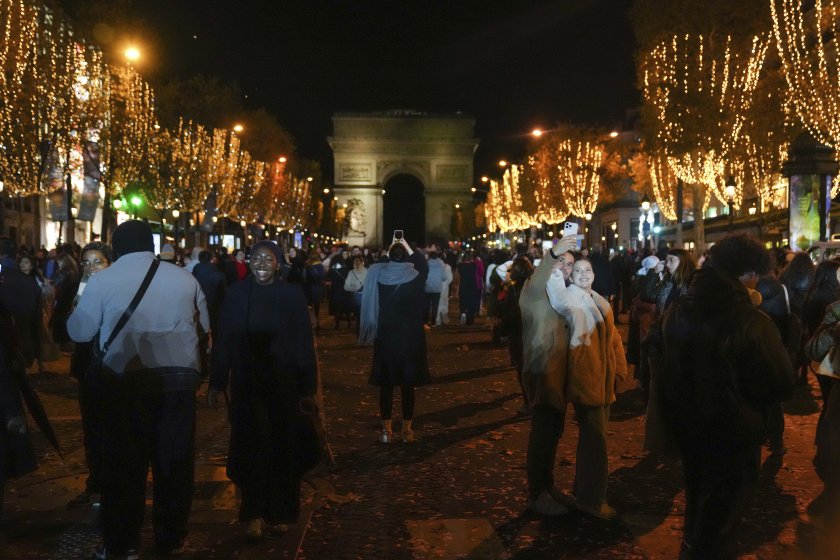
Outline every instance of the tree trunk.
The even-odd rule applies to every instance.
[[[700,185],[695,184],[691,186],[693,198],[694,222],[695,244],[695,254],[701,255],[706,251],[704,218],[703,213],[703,207],[705,198],[704,187]]]

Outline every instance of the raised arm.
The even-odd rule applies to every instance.
[[[546,287],[546,291],[550,304],[555,311],[562,314],[568,307],[568,292],[561,270],[553,269],[551,274],[548,279]]]

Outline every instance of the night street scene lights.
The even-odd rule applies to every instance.
[[[736,192],[735,178],[730,175],[727,180],[724,191],[727,201],[729,217],[728,225],[728,229],[731,230],[733,225],[734,211],[734,200]]]
[[[130,63],[135,63],[139,61],[141,57],[141,52],[138,47],[131,45],[126,48],[123,53],[124,58]]]

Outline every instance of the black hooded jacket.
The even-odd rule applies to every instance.
[[[667,422],[682,445],[695,446],[705,450],[716,449],[723,453],[746,444],[758,444],[763,437],[762,412],[768,405],[782,401],[790,394],[794,383],[794,371],[777,329],[770,318],[752,305],[746,288],[739,282],[710,267],[706,267],[694,275],[686,295],[671,306],[663,322],[664,349],[661,388]]]

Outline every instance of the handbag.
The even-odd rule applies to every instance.
[[[131,302],[118,321],[104,345],[100,345],[100,335],[98,332],[93,342],[92,353],[91,369],[96,371],[101,370],[104,360],[109,348],[130,318],[146,292],[160,264],[159,260],[155,258]]]
[[[819,364],[815,373],[828,377],[831,377],[836,379],[840,379],[840,352],[835,344],[829,351]]]
[[[788,291],[786,286],[782,285],[785,297],[787,313],[785,319],[785,332],[781,333],[785,347],[791,359],[792,365],[796,368],[801,367],[805,361],[803,349],[803,327],[800,318],[795,314],[791,312]]]

